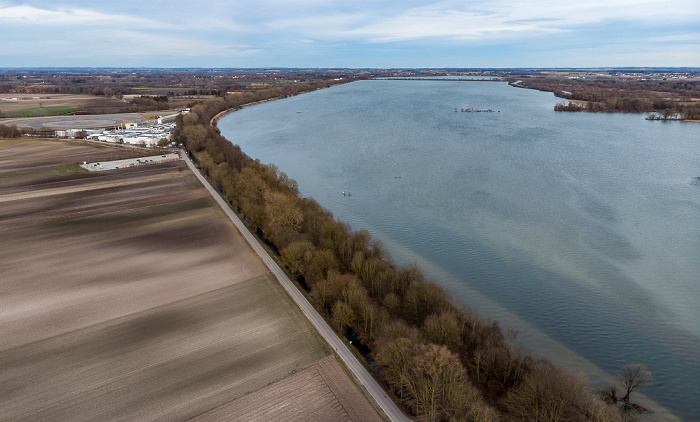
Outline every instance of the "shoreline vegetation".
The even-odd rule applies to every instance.
[[[546,92],[552,92],[555,96],[566,100],[554,105],[554,111],[585,112],[617,112],[648,113],[646,120],[682,121],[700,121],[700,81],[692,80],[639,79],[630,80],[610,77],[584,78],[540,77],[510,78],[509,85],[515,87],[533,89]]]
[[[347,223],[340,221],[313,199],[302,197],[296,183],[274,165],[251,159],[236,145],[224,138],[214,124],[222,115],[248,105],[307,92],[360,79],[346,78],[236,94],[208,100],[193,106],[190,113],[178,117],[174,135],[215,187],[252,230],[262,238],[314,305],[339,333],[350,333],[369,349],[376,376],[407,412],[424,420],[509,421],[549,420],[564,421],[622,421],[620,406],[603,401],[607,395],[592,390],[585,377],[528,354],[514,343],[516,332],[502,329],[496,321],[486,320],[454,299],[443,287],[425,279],[417,264],[396,265],[380,241],[372,238],[367,230],[352,231]]]

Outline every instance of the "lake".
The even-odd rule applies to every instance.
[[[367,229],[386,246],[397,263],[418,262],[428,278],[446,287],[463,303],[519,332],[518,339],[530,352],[587,374],[594,388],[609,383],[625,363],[642,362],[653,372],[656,382],[646,392],[645,402],[657,410],[656,420],[673,418],[664,408],[685,419],[700,418],[700,187],[693,182],[700,174],[700,123],[647,121],[640,114],[568,113],[552,111],[558,100],[552,94],[508,86],[505,82],[418,81],[369,80],[356,82],[242,109],[223,117],[218,125],[223,135],[250,156],[275,165],[298,182],[301,194],[315,199],[355,230]],[[493,112],[464,112],[473,109]]]

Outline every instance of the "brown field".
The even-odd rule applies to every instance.
[[[40,140],[28,142],[0,141],[0,392],[0,420],[182,420],[216,414],[229,421],[259,417],[268,420],[369,420],[377,414],[334,360],[320,360],[330,351],[311,326],[183,163],[170,163],[89,174],[67,175],[55,169],[56,165],[81,161],[105,161],[115,155],[115,149],[76,142]],[[261,410],[270,400],[270,391],[276,399],[288,402],[275,413]]]
[[[64,106],[95,113],[113,113],[128,107],[127,103],[114,98],[105,98],[104,96],[86,95],[54,94],[32,94],[0,93],[0,98],[18,98],[18,101],[0,101],[0,110],[4,113],[32,108],[43,106],[43,107],[54,106]],[[34,99],[35,96],[39,96],[39,99]]]
[[[279,420],[292,421],[323,421],[334,422],[355,421],[380,422],[381,418],[363,403],[367,401],[345,374],[342,368],[333,356],[328,356],[309,367],[273,384],[210,411],[192,419],[191,422],[221,422],[233,420],[258,421],[262,422]]]

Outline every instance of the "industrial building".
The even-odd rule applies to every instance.
[[[155,146],[164,139],[169,143],[171,139],[171,133],[175,126],[174,122],[169,123],[161,123],[137,125],[136,123],[132,123],[122,128],[118,128],[113,130],[104,130],[102,133],[89,135],[87,139],[96,139],[102,141],[124,144],[151,146]]]

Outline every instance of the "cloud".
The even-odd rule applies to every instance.
[[[518,33],[558,32],[562,29],[543,26],[538,19],[512,21],[501,13],[490,11],[477,11],[450,9],[428,8],[420,8],[407,11],[397,16],[347,31],[346,34],[366,37],[367,42],[392,42],[432,38],[444,38],[456,40],[469,40],[508,36]]]
[[[348,3],[331,0],[202,0],[174,5],[163,0],[125,0],[118,2],[96,2],[89,0],[0,0],[0,65],[13,66],[23,59],[44,62],[50,58],[71,56],[89,66],[96,54],[107,59],[110,51],[118,51],[116,62],[124,65],[130,54],[143,63],[152,55],[155,67],[169,54],[168,64],[182,60],[195,65],[221,63],[247,67],[262,63],[268,66],[292,61],[302,66],[323,66],[333,56],[347,66],[370,65],[378,59],[387,66],[389,59],[401,63],[413,63],[419,53],[439,67],[444,62],[478,65],[469,58],[479,54],[489,62],[500,55],[512,61],[513,66],[521,65],[514,54],[522,51],[528,59],[542,50],[555,59],[586,48],[593,52],[605,45],[622,54],[637,46],[651,60],[675,40],[685,45],[674,49],[676,58],[684,50],[689,57],[697,57],[697,43],[693,38],[700,30],[700,11],[696,0],[674,0],[673,5],[655,0],[591,0],[575,2],[556,0],[402,0],[356,0]],[[247,57],[251,60],[244,63],[237,57]],[[594,60],[587,54],[584,60]]]
[[[351,9],[342,13],[331,13],[323,8],[315,13],[301,17],[295,17],[269,22],[267,26],[308,38],[340,40],[356,40],[372,43],[387,43],[427,39],[470,40],[490,40],[573,31],[578,27],[612,21],[651,23],[662,21],[676,22],[680,20],[692,22],[693,16],[700,17],[699,8],[692,6],[693,0],[678,0],[671,8],[662,2],[647,0],[593,0],[582,2],[563,2],[559,0],[515,1],[511,0],[469,1],[456,1],[448,0],[411,7],[386,7],[379,12],[375,10]]]
[[[70,26],[81,25],[89,27],[108,25],[142,26],[146,25],[156,28],[164,28],[173,26],[159,21],[147,19],[139,16],[132,16],[116,14],[107,14],[92,10],[79,8],[68,8],[46,9],[23,5],[18,6],[0,7],[0,22],[4,24],[15,24],[37,26]]]
[[[114,49],[119,48],[119,50],[110,50],[120,55],[144,56],[155,55],[159,56],[164,55],[179,57],[218,56],[222,55],[231,56],[244,56],[255,54],[261,50],[244,45],[212,41],[204,41],[190,38],[184,35],[179,36],[171,34],[150,33],[134,30],[117,30],[109,34],[109,38],[104,40],[105,44],[111,40],[119,40],[114,44]]]

